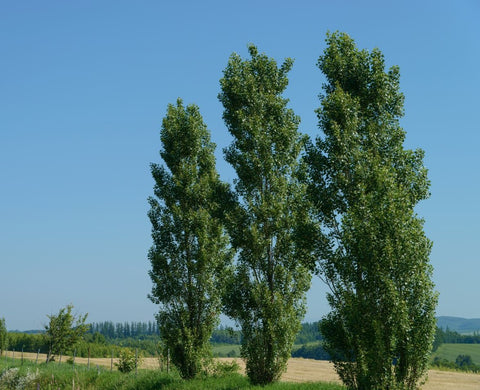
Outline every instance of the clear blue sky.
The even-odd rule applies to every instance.
[[[217,145],[217,165],[223,179],[231,182],[234,176],[220,152],[231,141],[221,118],[223,108],[218,101],[219,81],[230,54],[235,51],[245,57],[250,41],[280,62],[287,56],[296,59],[286,94],[291,100],[290,106],[302,118],[301,131],[314,136],[318,133],[315,112],[323,78],[315,63],[325,47],[325,32],[339,30],[349,33],[361,48],[381,48],[388,64],[401,66],[401,88],[406,97],[403,126],[407,133],[406,147],[425,149],[432,194],[417,210],[426,219],[425,230],[434,243],[431,261],[435,269],[434,278],[440,297],[437,314],[480,318],[479,254],[480,145],[479,124],[480,3],[476,0],[442,1],[212,1],[8,1],[1,1],[0,21],[0,317],[5,317],[8,329],[38,329],[48,320],[45,316],[72,302],[80,313],[89,312],[89,321],[151,321],[157,309],[146,297],[151,288],[147,252],[151,244],[147,199],[152,193],[153,182],[149,170],[150,162],[159,162],[159,129],[168,104],[179,98],[198,105]],[[307,321],[319,320],[328,311],[323,284],[316,278],[308,297]]]

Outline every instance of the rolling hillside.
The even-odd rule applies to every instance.
[[[444,329],[448,328],[459,333],[464,334],[476,332],[480,332],[480,318],[474,319],[468,319],[457,317],[443,316],[437,317],[437,326]]]
[[[444,359],[454,363],[458,355],[468,355],[471,357],[474,364],[480,365],[480,344],[443,344],[432,354],[431,361],[437,357]]]

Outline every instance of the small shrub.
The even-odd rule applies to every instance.
[[[0,374],[0,389],[7,389],[22,390],[27,388],[37,377],[37,373],[31,372],[28,370],[22,374],[18,368],[12,368],[6,370]]]
[[[125,373],[126,373],[130,372],[134,370],[137,364],[139,364],[139,357],[135,358],[135,353],[129,349],[125,349],[120,352],[119,360],[117,364],[116,362],[115,364],[120,372]]]
[[[203,363],[204,368],[203,373],[204,377],[210,376],[216,378],[225,377],[230,375],[234,373],[239,373],[240,367],[236,361],[234,360],[230,362],[224,362],[216,360],[211,359],[209,360],[205,360]]]
[[[236,351],[233,349],[227,353],[227,357],[236,357],[237,355]]]

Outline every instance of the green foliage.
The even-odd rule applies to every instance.
[[[133,373],[125,374],[118,371],[110,372],[110,369],[96,368],[88,369],[84,366],[76,365],[74,370],[71,366],[60,364],[36,364],[26,361],[21,365],[20,359],[14,364],[10,361],[6,367],[4,360],[0,358],[0,389],[23,389],[27,390],[44,389],[71,389],[94,390],[98,389],[107,390],[155,390],[159,389],[166,390],[237,390],[260,389],[265,388],[275,390],[340,390],[345,388],[337,384],[317,383],[277,383],[266,387],[252,386],[246,377],[237,373],[229,373],[231,365],[219,370],[217,376],[203,377],[187,381],[182,379],[175,373],[169,373],[158,370],[138,370],[138,374]]]
[[[309,165],[310,189],[318,217],[328,232],[329,245],[319,248],[319,272],[331,289],[328,299],[332,310],[321,322],[321,331],[326,341],[325,345],[343,382],[351,389],[415,389],[426,371],[435,329],[434,312],[437,300],[431,279],[432,268],[429,263],[431,244],[423,233],[423,221],[416,216],[414,209],[418,202],[428,197],[429,184],[421,150],[407,150],[403,148],[405,133],[398,123],[403,111],[403,96],[399,91],[399,70],[395,66],[386,72],[383,55],[376,49],[370,52],[357,49],[353,40],[347,34],[335,33],[328,35],[326,48],[318,63],[327,80],[318,112],[319,124],[324,134],[309,146],[307,161]]]
[[[43,334],[29,334],[25,333],[9,332],[8,336],[9,338],[9,348],[14,349],[18,351],[23,348],[25,352],[37,352],[39,349],[41,353],[48,353],[49,347],[48,342]]]
[[[33,388],[33,384],[37,377],[37,373],[33,370],[28,369],[26,370],[22,370],[17,367],[12,367],[0,372],[0,389],[9,390],[21,390],[25,389],[29,387]]]
[[[438,327],[437,326],[435,334],[435,338],[433,346],[433,351],[436,351],[441,344],[446,343],[472,344],[480,344],[480,335],[475,333],[476,334],[463,335],[449,329],[444,330]]]
[[[301,328],[297,335],[295,340],[295,344],[302,344],[319,341],[323,340],[323,336],[321,334],[319,330],[319,322],[313,322],[311,323],[302,323]]]
[[[474,363],[480,364],[480,344],[455,344],[447,343],[439,346],[439,348],[432,354],[431,359],[432,361],[438,358],[442,360],[446,360],[451,362],[455,362],[457,355],[470,355]]]
[[[331,360],[330,356],[325,350],[322,343],[312,343],[310,344],[305,344],[298,348],[292,351],[292,357],[309,359],[322,360]]]
[[[219,378],[225,377],[239,372],[240,368],[239,364],[235,360],[228,362],[211,359],[205,366],[204,371],[204,377],[206,378],[210,377]]]
[[[139,364],[138,360],[138,356],[136,357],[134,352],[132,350],[128,349],[123,349],[120,353],[118,362],[115,363],[115,365],[121,373],[128,373],[134,370],[137,365],[138,364]]]
[[[472,359],[470,355],[458,355],[455,362],[457,366],[462,367],[468,367],[473,365],[473,363]]]
[[[236,53],[231,56],[222,78],[219,99],[224,107],[223,117],[234,142],[225,150],[225,158],[234,168],[238,178],[235,182],[236,201],[226,219],[233,247],[239,251],[235,274],[230,282],[225,300],[226,313],[241,326],[243,336],[241,354],[246,361],[246,371],[252,383],[265,384],[278,380],[286,366],[296,334],[300,328],[300,322],[305,312],[305,294],[310,286],[311,245],[318,230],[312,225],[308,213],[309,208],[306,202],[306,187],[297,179],[303,168],[299,162],[299,156],[304,147],[305,139],[298,131],[299,119],[287,106],[288,100],[281,96],[288,83],[287,75],[294,62],[289,58],[279,67],[274,59],[258,53],[257,48],[253,45],[248,48],[252,59],[243,61]]]
[[[241,331],[221,326],[219,328],[213,331],[212,336],[210,341],[213,343],[236,344],[240,344],[242,336],[241,335]]]
[[[240,344],[213,344],[212,342],[212,352],[214,357],[239,357],[240,355]]]
[[[480,372],[480,365],[476,365],[473,361],[470,355],[458,355],[455,360],[455,362],[436,356],[431,364],[431,368],[443,368],[464,371],[477,373]]]
[[[88,314],[83,315],[72,315],[73,305],[68,305],[67,307],[60,309],[57,315],[48,315],[49,320],[49,324],[45,326],[45,338],[49,348],[49,360],[54,361],[56,355],[72,350],[76,344],[80,341],[88,329],[88,325],[85,322]]]
[[[110,339],[137,338],[142,339],[151,336],[158,335],[158,324],[151,321],[147,322],[132,322],[114,323],[111,321],[106,321],[102,322],[90,324],[90,327],[88,333],[94,334],[95,333],[99,333]]]
[[[116,340],[112,340],[107,344],[100,339],[94,342],[92,337],[87,334],[84,340],[80,340],[73,346],[62,351],[63,355],[72,354],[75,348],[77,357],[88,357],[90,352],[90,357],[110,357],[113,352],[117,357],[123,347],[138,348],[143,353],[150,356],[154,356],[158,354],[158,338],[154,341],[144,340],[122,339],[117,345]],[[18,351],[23,350],[26,352],[33,352],[48,353],[50,345],[44,334],[33,334],[9,332],[9,348]]]
[[[219,219],[222,208],[218,196],[227,192],[227,187],[220,180],[215,168],[214,145],[210,140],[210,135],[196,105],[190,105],[185,108],[179,98],[176,106],[169,105],[161,130],[162,147],[161,156],[166,165],[151,164],[151,170],[155,183],[154,196],[149,199],[150,207],[149,217],[152,224],[153,245],[149,253],[152,268],[149,273],[153,283],[150,299],[161,306],[157,317],[164,346],[164,355],[168,353],[184,378],[193,378],[201,371],[202,359],[209,355],[209,340],[218,322],[224,285],[224,277],[231,260],[231,254],[227,248],[228,240],[223,231],[223,226]]]
[[[0,356],[4,354],[2,353],[7,350],[9,343],[8,336],[8,332],[6,327],[5,320],[4,318],[0,318]]]

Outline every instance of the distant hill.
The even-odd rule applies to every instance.
[[[480,318],[474,319],[468,319],[457,317],[443,316],[437,317],[437,326],[444,329],[448,328],[459,333],[463,334],[476,332],[480,332]]]

